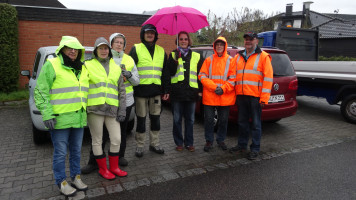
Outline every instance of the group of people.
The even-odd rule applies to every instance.
[[[273,75],[270,56],[258,47],[257,34],[250,32],[244,35],[245,49],[233,58],[227,54],[228,43],[224,37],[219,37],[213,44],[214,54],[205,59],[199,54],[191,50],[192,41],[188,33],[183,31],[178,34],[175,43],[178,47],[167,56],[163,48],[157,44],[158,34],[155,26],[147,24],[142,27],[140,34],[141,43],[134,45],[128,55],[124,53],[127,44],[125,36],[120,33],[114,33],[109,38],[109,42],[103,37],[99,37],[95,42],[91,60],[84,61],[85,49],[75,37],[63,36],[55,53],[57,57],[48,60],[42,68],[35,90],[35,102],[42,115],[45,126],[49,129],[54,147],[53,160],[53,173],[60,192],[66,196],[72,196],[79,190],[87,190],[88,186],[82,182],[81,175],[97,170],[102,177],[109,180],[128,175],[118,166],[127,166],[129,162],[125,159],[126,139],[126,129],[130,114],[134,104],[137,118],[135,138],[137,146],[135,153],[136,157],[143,157],[146,138],[146,117],[149,113],[150,128],[149,133],[149,150],[159,154],[165,154],[159,140],[160,128],[161,101],[170,99],[172,104],[173,124],[173,136],[177,151],[195,151],[193,132],[196,101],[202,96],[204,107],[205,146],[204,151],[209,151],[213,148],[214,134],[214,118],[216,109],[218,117],[217,145],[224,150],[228,149],[224,141],[226,137],[229,109],[236,101],[239,111],[238,121],[239,129],[238,145],[230,149],[230,152],[246,152],[250,131],[252,135],[251,151],[247,158],[256,159],[260,148],[261,128],[261,109],[268,101],[273,80]],[[84,128],[87,124],[91,133],[92,145],[88,164],[80,169],[81,150]],[[69,148],[70,184],[66,181],[65,164],[67,150]],[[104,151],[105,143],[110,138],[110,146],[108,151],[109,167],[107,167],[107,157]],[[184,117],[184,136],[181,124]]]

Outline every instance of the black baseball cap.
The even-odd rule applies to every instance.
[[[257,33],[253,32],[255,31],[250,31],[245,33],[244,32],[243,38],[247,37],[256,38],[257,38]]]

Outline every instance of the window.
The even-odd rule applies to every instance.
[[[295,73],[292,67],[291,61],[287,55],[288,54],[272,53],[268,53],[270,54],[272,58],[272,62],[273,72],[275,77],[286,76],[291,76],[295,75]]]

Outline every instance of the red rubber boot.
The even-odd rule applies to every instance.
[[[109,171],[116,175],[120,177],[123,177],[127,176],[127,172],[124,171],[120,169],[118,165],[119,157],[120,156],[110,156],[109,154],[109,161],[110,167]]]
[[[96,159],[97,165],[98,163],[99,170],[99,174],[104,178],[110,180],[115,179],[115,175],[110,172],[107,168],[106,159],[106,157],[98,159]]]

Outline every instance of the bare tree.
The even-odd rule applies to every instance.
[[[269,14],[271,15],[264,14],[262,10],[256,10],[250,9],[246,7],[243,7],[239,10],[233,7],[233,11],[228,13],[227,17],[219,17],[213,13],[209,10],[207,17],[210,26],[204,28],[198,32],[192,35],[195,44],[212,44],[215,39],[219,36],[224,36],[227,40],[229,44],[234,45],[242,45],[242,36],[244,32],[254,30],[252,31],[259,32],[273,30],[273,26],[275,21],[276,21],[276,17],[274,17],[274,13]]]

